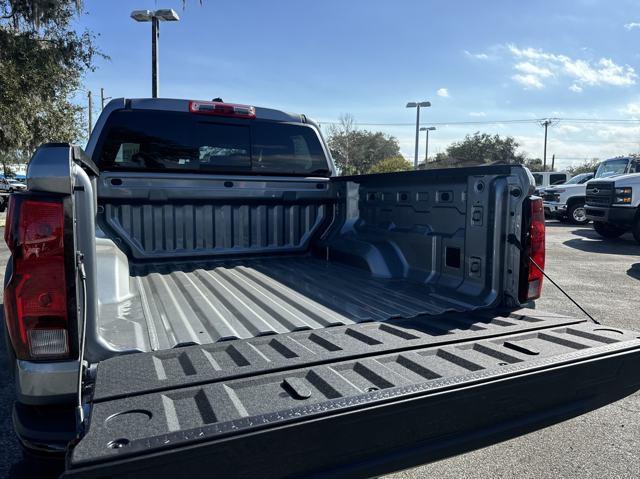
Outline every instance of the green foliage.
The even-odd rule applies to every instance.
[[[4,162],[29,157],[35,148],[42,143],[51,141],[62,142],[73,142],[83,138],[83,108],[71,102],[73,95],[81,89],[81,79],[84,72],[92,70],[94,57],[101,54],[93,47],[95,37],[89,32],[77,33],[72,24],[73,18],[83,10],[79,0],[0,0],[0,161]]]
[[[400,148],[396,138],[381,132],[373,132],[357,129],[353,117],[349,115],[343,115],[340,119],[340,125],[333,125],[329,128],[328,143],[332,156],[340,173],[344,175],[353,174],[361,174],[370,172],[374,165],[387,158],[400,156]]]
[[[369,171],[369,173],[386,173],[411,170],[413,168],[412,164],[401,155],[399,156],[395,156],[383,159],[374,165]]]
[[[595,158],[586,161],[581,164],[574,166],[569,166],[566,170],[570,175],[574,176],[578,174],[585,173],[593,172],[598,166],[600,162],[599,158]]]
[[[533,159],[526,159],[523,164],[533,172],[541,172],[545,171],[543,163],[543,160],[539,158]],[[549,164],[547,164],[546,171],[555,171],[555,169],[552,170]]]
[[[456,142],[449,146],[446,151],[447,157],[458,160],[475,161],[479,164],[486,163],[523,163],[525,159],[524,155],[515,153],[519,145],[512,136],[501,137],[497,134],[491,135],[484,133],[476,132],[472,135],[466,135],[462,141]]]

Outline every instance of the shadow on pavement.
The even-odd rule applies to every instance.
[[[627,275],[635,279],[636,279],[640,280],[640,263],[634,263],[627,271]]]
[[[623,239],[604,239],[594,232],[575,231],[574,234],[582,237],[565,241],[563,244],[581,251],[593,253],[597,253],[623,255],[636,255],[640,254],[640,248],[636,242]]]
[[[64,461],[62,460],[48,461],[50,460],[33,459],[27,460],[23,459],[22,461],[13,464],[9,472],[8,479],[25,479],[30,478],[46,479],[59,477],[64,471]]]
[[[604,239],[589,225],[581,227],[579,226],[574,226],[571,234],[580,238],[571,239],[564,241],[563,244],[581,251],[593,253],[598,253],[624,255],[636,255],[640,254],[640,249],[634,239],[627,239],[624,234],[621,238],[611,239]],[[563,226],[567,226],[560,223],[547,223],[546,227]]]

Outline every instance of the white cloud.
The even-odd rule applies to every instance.
[[[557,130],[558,130],[565,133],[576,133],[582,131],[582,128],[574,125],[561,123],[561,124],[557,126]]]
[[[517,74],[513,76],[512,75],[512,79],[518,83],[519,83],[525,87],[525,89],[532,89],[530,88],[540,89],[544,87],[543,83],[542,83],[538,77],[532,74],[520,75],[522,74]]]
[[[628,30],[632,30],[635,29],[640,28],[640,22],[631,22],[624,25],[624,28]]]
[[[490,56],[485,53],[480,53],[474,54],[466,50],[464,50],[465,55],[480,60],[488,60]]]
[[[515,69],[525,74],[530,74],[538,77],[545,78],[553,76],[553,73],[547,68],[535,65],[529,62],[521,62],[514,65]]]
[[[449,93],[447,88],[441,88],[437,90],[437,95],[441,97],[447,98],[449,97]]]
[[[633,67],[626,65],[619,65],[609,58],[602,58],[595,62],[582,59],[574,59],[562,54],[556,54],[533,48],[520,48],[514,45],[507,45],[508,50],[516,59],[525,61],[519,61],[513,66],[519,73],[511,78],[527,88],[542,88],[544,85],[542,80],[551,77],[568,77],[572,82],[571,91],[580,92],[584,86],[599,86],[603,85],[616,86],[628,86],[636,84],[638,76]]]
[[[479,112],[469,112],[468,115],[472,117],[486,117],[486,113],[482,111],[477,111]]]
[[[633,103],[628,103],[624,109],[623,108],[622,112],[628,115],[635,116],[640,116],[640,102],[631,102]]]

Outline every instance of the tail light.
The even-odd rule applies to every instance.
[[[524,248],[522,253],[520,279],[521,277],[520,296],[521,302],[537,299],[541,296],[542,287],[544,275],[540,269],[544,269],[545,265],[545,223],[543,202],[541,198],[532,198],[528,200],[529,215],[525,215],[525,240],[523,244]]]
[[[256,116],[256,112],[255,107],[247,105],[234,104],[211,101],[212,102],[196,101],[190,101],[189,106],[189,111],[192,113],[196,113],[209,115],[222,116],[241,118],[254,119]]]
[[[28,195],[11,195],[5,232],[5,240],[12,254],[12,272],[4,294],[5,318],[11,341],[18,359],[56,359],[69,357],[69,312],[64,249],[64,208],[62,200],[52,199],[41,200]]]

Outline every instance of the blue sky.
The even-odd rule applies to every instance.
[[[336,121],[342,113],[352,113],[357,122],[392,124],[361,127],[397,135],[406,158],[413,158],[415,111],[403,107],[410,100],[431,100],[432,107],[423,112],[423,124],[439,123],[430,137],[430,153],[441,151],[450,143],[474,131],[512,135],[521,143],[521,149],[532,156],[542,156],[542,130],[535,122],[513,124],[507,121],[549,117],[589,119],[585,121],[562,120],[549,129],[548,156],[555,153],[560,167],[592,157],[604,158],[640,150],[640,0],[574,0],[526,2],[329,0],[317,1],[203,0],[188,0],[185,10],[177,0],[85,1],[87,12],[77,22],[78,29],[88,28],[99,34],[98,45],[111,59],[98,61],[98,69],[86,76],[86,86],[98,97],[102,86],[108,96],[150,96],[150,24],[139,24],[128,18],[132,9],[175,8],[182,21],[161,24],[160,55],[160,95],[166,97],[209,99],[219,96],[226,101],[274,107],[306,114],[322,122]],[[471,121],[497,123],[462,125],[445,123]],[[594,118],[625,120],[617,122],[593,122]]]

